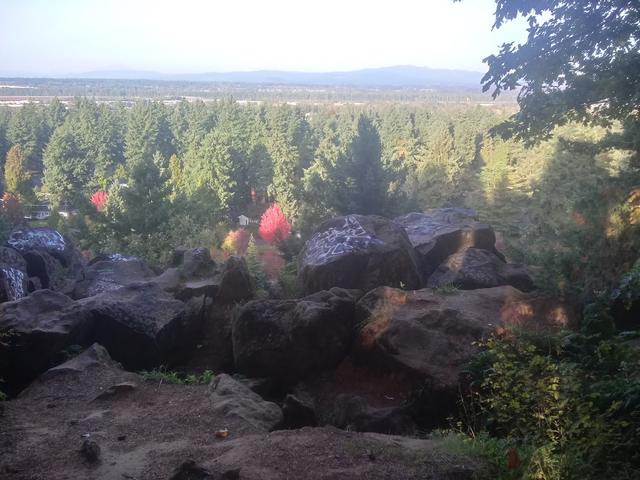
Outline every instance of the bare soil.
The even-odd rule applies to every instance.
[[[117,369],[100,366],[80,372],[69,372],[41,377],[15,399],[3,403],[0,419],[0,478],[20,480],[114,480],[234,478],[249,479],[471,479],[482,467],[474,460],[446,452],[435,441],[377,434],[349,432],[327,427],[269,432],[260,431],[242,418],[223,416],[214,413],[207,385],[172,385],[146,381],[140,376]],[[95,441],[100,449],[99,461],[91,463],[79,452],[85,439]],[[129,382],[136,386],[108,395],[99,396],[121,382]],[[198,467],[196,473],[185,470],[178,474],[181,465],[189,461]],[[215,433],[222,429],[229,429],[228,438],[218,438]]]

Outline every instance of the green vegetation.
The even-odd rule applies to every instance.
[[[509,136],[513,135],[530,140],[550,137],[556,127],[571,121],[585,124],[609,126],[614,121],[624,122],[627,140],[637,145],[637,135],[640,118],[637,93],[640,64],[637,47],[638,22],[640,8],[637,2],[626,0],[567,0],[560,2],[548,0],[496,0],[495,23],[493,28],[501,28],[504,24],[521,16],[527,19],[528,33],[526,42],[519,44],[509,43],[503,44],[498,54],[487,57],[488,71],[483,79],[484,91],[491,90],[495,97],[502,92],[519,88],[518,102],[521,109],[496,130]]]
[[[459,291],[459,287],[457,284],[453,283],[446,283],[433,288],[433,292],[439,295],[445,296],[446,295],[451,295]]]
[[[492,437],[485,432],[481,432],[472,437],[455,430],[437,430],[431,433],[431,438],[437,441],[445,451],[467,455],[473,458],[481,458],[487,465],[487,471],[482,473],[479,477],[494,480],[520,480],[524,478],[523,465],[530,465],[532,452],[529,446],[520,446],[517,450],[521,465],[516,468],[509,468],[507,455],[510,450],[514,449],[514,443],[509,439]],[[546,479],[546,477],[529,477],[539,480]]]
[[[461,396],[459,415],[455,424],[456,430],[469,436],[463,442],[492,460],[497,467],[504,469],[507,459],[504,452],[507,446],[516,450],[521,464],[516,470],[501,473],[497,478],[554,479],[598,479],[605,478],[628,479],[637,478],[640,473],[640,457],[637,447],[640,443],[640,353],[625,342],[625,337],[617,335],[608,311],[608,302],[602,300],[585,308],[583,326],[579,332],[531,332],[512,329],[481,344],[482,351],[469,366],[470,390]],[[496,444],[504,450],[496,454]]]
[[[197,374],[182,374],[175,371],[167,370],[163,367],[149,371],[141,371],[140,374],[146,381],[163,383],[168,384],[191,385],[209,384],[215,375],[212,371],[206,370],[199,375]]]
[[[203,245],[218,251],[240,213],[256,218],[276,200],[294,229],[304,239],[320,222],[334,215],[358,212],[394,216],[408,211],[447,206],[475,207],[482,219],[497,228],[503,249],[514,260],[541,267],[540,285],[557,291],[589,297],[610,285],[633,265],[640,251],[639,226],[632,190],[640,181],[640,171],[634,166],[634,153],[624,142],[614,149],[612,135],[625,132],[619,124],[606,129],[569,124],[557,128],[550,139],[530,148],[519,141],[491,137],[490,130],[508,118],[510,111],[476,106],[448,106],[403,104],[339,105],[241,105],[230,99],[210,103],[182,101],[171,107],[157,102],[137,102],[132,106],[100,104],[81,98],[66,108],[58,102],[12,110],[0,109],[0,144],[6,151],[18,145],[32,173],[43,169],[43,184],[34,191],[20,192],[24,204],[36,196],[50,201],[53,212],[73,208],[79,211],[69,219],[53,218],[50,223],[74,237],[81,248],[95,253],[119,251],[143,257],[153,264],[164,265],[174,247]],[[90,202],[101,191],[99,204]],[[298,251],[282,252],[288,258]]]

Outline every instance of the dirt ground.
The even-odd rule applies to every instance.
[[[482,468],[475,460],[446,452],[435,441],[368,433],[349,432],[330,427],[309,428],[269,432],[261,431],[243,418],[214,413],[208,385],[171,385],[146,381],[140,376],[105,365],[94,366],[81,371],[69,370],[41,377],[15,399],[3,403],[0,415],[0,479],[47,480],[80,479],[84,480],[221,479],[235,478],[260,480],[281,479],[471,479]],[[100,447],[99,460],[92,462],[79,452],[85,440],[94,442]],[[217,438],[216,431],[228,429],[228,438]],[[125,386],[113,393],[111,387],[124,382]]]

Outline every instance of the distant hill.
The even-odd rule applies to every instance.
[[[393,66],[340,72],[303,72],[270,70],[227,72],[215,72],[192,74],[166,74],[150,71],[121,70],[111,71],[97,71],[65,76],[69,78],[96,79],[129,79],[179,81],[190,81],[293,85],[320,85],[376,87],[451,88],[478,88],[483,73],[463,70],[434,69],[426,67],[406,66]]]

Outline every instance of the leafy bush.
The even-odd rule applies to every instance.
[[[634,266],[631,271],[623,276],[618,287],[613,292],[612,299],[621,301],[627,309],[631,308],[632,304],[640,299],[640,260]]]
[[[214,377],[213,371],[205,370],[201,375],[193,374],[184,375],[174,371],[167,370],[161,367],[150,371],[141,371],[140,375],[147,381],[171,384],[190,385],[209,384]]]
[[[93,204],[97,211],[102,211],[104,210],[108,200],[108,193],[105,191],[96,191],[91,195],[90,200],[91,204]]]
[[[4,244],[8,237],[11,230],[11,226],[8,219],[2,211],[0,211],[0,244]]]
[[[259,231],[261,238],[270,243],[280,242],[286,240],[289,236],[291,232],[291,226],[278,204],[273,204],[263,214],[260,221]]]
[[[470,365],[468,371],[472,379],[470,391],[462,397],[459,426],[472,435],[485,431],[495,437],[531,451],[521,478],[536,479],[598,479],[602,478],[631,479],[640,475],[640,400],[640,355],[602,325],[608,323],[604,307],[597,304],[585,312],[586,322],[580,332],[539,333],[511,330],[500,336],[494,336],[481,344],[483,351]],[[603,316],[605,321],[595,321]]]
[[[493,437],[482,431],[477,435],[471,436],[455,430],[436,430],[430,435],[443,449],[456,453],[463,454],[482,459],[486,462],[488,471],[483,472],[482,478],[487,478],[493,480],[521,480],[525,472],[525,466],[530,463],[533,452],[532,448],[516,448],[516,444],[510,439]],[[516,452],[518,463],[509,465],[509,452]]]
[[[225,253],[233,255],[244,255],[247,250],[250,238],[250,233],[242,227],[238,229],[229,231],[222,244],[221,248]]]
[[[268,284],[266,275],[260,258],[259,257],[255,241],[252,234],[248,245],[246,256],[247,267],[252,277],[257,298],[263,297],[267,296]]]
[[[297,260],[295,257],[293,260],[285,264],[284,268],[281,271],[278,281],[282,289],[284,298],[299,298],[302,294],[302,288],[297,276]]]

